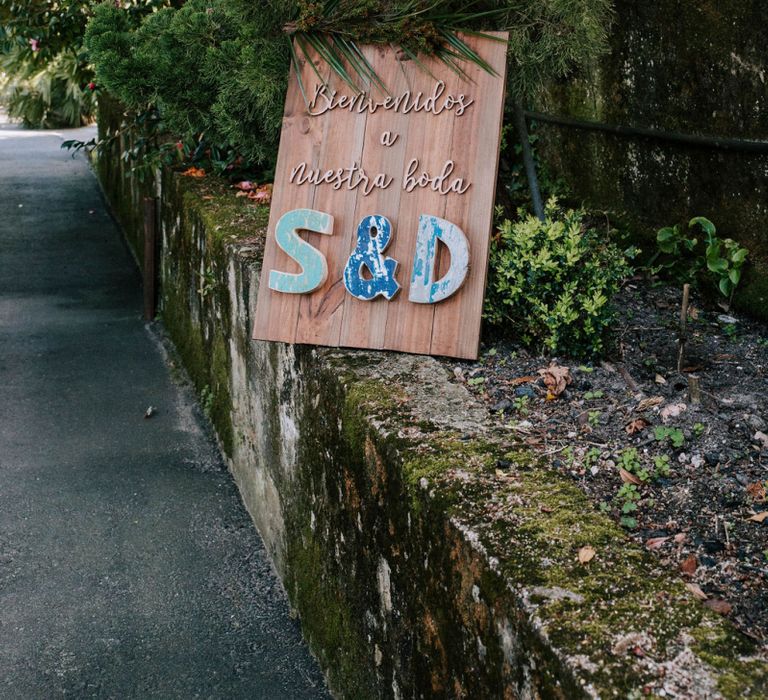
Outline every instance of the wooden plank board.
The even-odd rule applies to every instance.
[[[464,39],[496,69],[498,77],[462,62],[468,81],[435,59],[421,59],[429,73],[412,61],[400,61],[390,47],[364,47],[365,54],[389,90],[362,84],[360,97],[316,59],[329,84],[323,91],[310,65],[301,68],[310,104],[306,104],[293,74],[290,81],[265,255],[254,323],[254,337],[260,339],[427,353],[473,358],[477,353],[495,189],[506,67],[505,44],[469,35]],[[464,284],[450,299],[437,303],[415,303],[408,299],[421,215],[446,219],[465,232],[470,248],[470,271]],[[313,209],[333,216],[333,235],[300,232],[301,236],[326,257],[328,276],[321,286],[308,294],[291,294],[268,289],[269,271],[297,273],[301,267],[275,244],[275,228],[281,216],[296,209]],[[351,253],[359,253],[350,275],[361,274],[363,288],[371,276],[363,261],[372,261],[380,272],[385,259],[397,260],[396,279],[402,289],[390,301],[380,296],[367,301],[353,297],[345,288],[344,271]],[[376,239],[358,238],[358,225],[372,215],[388,218],[393,231],[389,247],[376,259]],[[451,257],[444,245],[438,244],[435,281],[448,269]],[[294,174],[301,163],[314,180],[300,185]],[[354,173],[341,183],[334,175],[348,168]],[[414,184],[423,172],[428,174],[420,184]],[[368,256],[358,248],[368,243]]]
[[[475,110],[456,120],[453,148],[454,152],[461,152],[464,160],[470,168],[469,177],[473,184],[468,196],[450,198],[447,204],[446,218],[460,226],[470,241],[470,270],[462,292],[436,305],[430,351],[434,355],[448,355],[472,359],[477,357],[484,297],[486,285],[489,249],[498,167],[488,167],[489,163],[498,164],[506,81],[501,81],[476,66],[467,65],[465,69],[471,80],[475,91],[487,97],[489,104],[497,105],[494,113]],[[506,54],[506,44],[486,41],[485,56],[492,66],[503,62]],[[476,51],[479,47],[477,40],[470,37],[467,41]],[[441,259],[441,273],[445,272],[444,260]]]
[[[299,295],[271,292],[268,285],[269,271],[274,269],[292,273],[300,272],[299,266],[275,244],[274,235],[277,222],[284,213],[293,209],[313,207],[314,187],[306,186],[302,188],[289,182],[289,172],[295,163],[307,162],[316,167],[319,162],[324,123],[309,117],[299,84],[292,68],[288,89],[275,180],[280,185],[274,188],[258,298],[254,324],[254,336],[270,340],[291,343],[295,342],[297,324],[301,299]],[[302,58],[301,67],[304,90],[312,90],[320,81],[309,63]],[[320,75],[326,77],[330,70],[326,63],[316,54],[310,54]]]

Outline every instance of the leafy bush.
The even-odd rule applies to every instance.
[[[88,122],[94,116],[96,103],[94,93],[86,87],[91,76],[73,52],[63,51],[55,56],[51,61],[39,66],[28,66],[22,73],[11,72],[0,78],[0,95],[10,117],[21,120],[25,126],[36,128],[57,128],[79,126]],[[0,60],[0,71],[13,61],[14,56],[9,55]],[[12,72],[15,67],[8,65]]]
[[[93,73],[83,50],[83,36],[95,2],[91,0],[29,0],[22,2],[15,0],[0,0],[0,99],[7,107],[11,117],[21,119],[28,127],[56,127],[77,126],[91,121],[95,114],[96,99],[94,94]],[[166,4],[168,0],[122,0],[121,11],[136,22],[155,9]]]
[[[716,226],[706,217],[695,217],[688,223],[688,228],[692,230],[699,226],[705,233],[703,249],[698,238],[689,238],[678,225],[662,228],[657,233],[657,243],[658,249],[647,265],[648,270],[652,275],[663,274],[681,282],[693,282],[706,270],[706,276],[730,302],[741,279],[742,269],[748,256],[749,251],[730,238],[720,239],[716,234]]]
[[[327,40],[330,35],[346,46],[350,41],[396,43],[408,51],[439,52],[449,29],[510,28],[510,82],[516,94],[530,93],[547,77],[561,76],[585,62],[605,45],[612,0],[554,0],[545,4],[534,0],[481,0],[471,3],[455,0],[233,0],[189,0],[178,9],[167,7],[146,17],[138,28],[126,11],[109,0],[96,8],[86,34],[86,45],[97,74],[97,82],[138,113],[156,105],[164,127],[181,138],[192,139],[204,134],[206,143],[235,150],[248,162],[272,166],[276,154],[289,68],[292,58],[290,37],[296,37],[297,45]],[[448,49],[456,54],[460,51],[449,44]]]
[[[81,43],[90,2],[77,0],[53,3],[42,0],[32,0],[24,3],[0,0],[0,99],[7,106],[10,117],[21,119],[27,126],[42,127],[78,126],[90,120],[94,112],[95,100],[87,86],[92,76],[81,54]]]
[[[585,225],[583,210],[560,211],[554,198],[547,203],[545,222],[529,215],[516,222],[504,221],[491,245],[490,274],[485,310],[485,319],[503,331],[514,335],[536,351],[583,356],[598,355],[603,351],[606,332],[613,318],[611,299],[619,289],[621,281],[632,271],[628,261],[634,251],[622,251],[596,230]]]

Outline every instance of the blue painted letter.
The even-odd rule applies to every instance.
[[[358,227],[356,248],[350,256],[344,271],[344,284],[349,293],[358,299],[370,301],[380,294],[390,301],[401,288],[394,276],[398,262],[391,258],[384,258],[383,253],[389,244],[392,233],[392,225],[385,216],[373,216],[365,217]],[[363,266],[369,270],[370,278],[363,278]]]
[[[436,216],[420,215],[419,226],[409,296],[409,300],[416,303],[431,304],[445,300],[456,292],[463,284],[467,276],[469,264],[469,244],[462,230],[454,224]],[[434,281],[437,246],[438,239],[442,240],[450,251],[451,261],[449,270],[441,280]]]
[[[333,217],[327,213],[308,209],[296,209],[288,212],[281,217],[277,224],[275,234],[276,241],[280,248],[302,267],[302,273],[295,274],[271,270],[269,277],[269,289],[286,293],[299,294],[312,292],[323,284],[328,275],[327,261],[324,255],[298,235],[297,230],[304,230],[329,235],[333,232]]]

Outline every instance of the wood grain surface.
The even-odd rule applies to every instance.
[[[335,76],[317,55],[313,59],[321,77],[328,80],[327,94],[348,98],[325,114],[311,115],[293,70],[289,82],[268,234],[254,324],[254,338],[283,342],[380,349],[473,359],[477,358],[497,173],[506,73],[506,44],[488,39],[466,35],[465,41],[499,73],[494,76],[468,63],[461,63],[466,75],[462,77],[435,59],[421,59],[429,73],[410,61],[401,61],[390,47],[365,47],[363,51],[388,89],[361,83],[359,87],[376,103],[390,99],[390,107],[359,111],[348,106],[356,93]],[[420,215],[439,216],[457,225],[465,233],[470,245],[470,270],[464,285],[450,299],[434,304],[416,304],[407,299]],[[316,209],[334,216],[334,233],[329,236],[304,231],[301,235],[327,257],[329,275],[322,287],[305,295],[279,293],[268,288],[269,271],[300,272],[299,265],[278,247],[274,239],[275,223],[288,211],[301,208]],[[356,230],[362,219],[373,214],[389,218],[395,231],[385,255],[398,261],[396,277],[402,289],[390,302],[379,296],[370,301],[358,300],[346,291],[342,273],[357,242]],[[371,181],[381,172],[393,181],[387,188],[374,187],[366,195],[362,185],[354,189],[325,182],[299,184],[290,174],[302,163],[323,173],[357,166],[364,169]],[[438,192],[429,186],[406,191],[403,178],[412,159],[418,159],[417,177],[425,170],[434,179],[451,160],[455,166],[443,189],[458,177],[470,186],[464,194]],[[392,108],[392,102],[410,93],[411,102],[421,91],[421,104],[433,94],[440,80],[446,85],[436,104],[440,105],[449,97],[474,101],[460,116],[457,107],[437,113]],[[307,98],[311,101],[321,82],[312,66],[305,62],[300,68]],[[439,278],[449,267],[449,251],[440,243],[435,277]],[[321,96],[313,105],[315,112],[327,102]],[[395,142],[385,146],[385,133]]]

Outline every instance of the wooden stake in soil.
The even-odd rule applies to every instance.
[[[687,321],[689,304],[690,288],[690,284],[685,284],[683,288],[683,297],[680,316],[680,320],[678,344],[678,354],[677,371],[682,372],[684,364],[685,348],[687,337]]]
[[[699,405],[701,402],[701,390],[699,377],[697,375],[689,374],[688,377],[688,397],[690,405]]]

